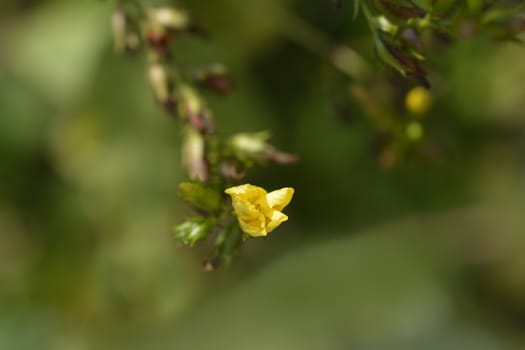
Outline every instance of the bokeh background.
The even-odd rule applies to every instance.
[[[287,168],[271,167],[252,173],[248,180],[269,189],[294,186],[297,195],[287,211],[291,219],[267,239],[251,239],[235,265],[210,274],[200,271],[203,252],[178,246],[170,230],[187,212],[177,195],[177,185],[182,179],[179,126],[156,106],[146,85],[144,56],[125,57],[114,54],[109,19],[114,6],[112,1],[68,0],[3,0],[0,4],[0,349],[364,349],[488,349],[525,349],[525,88],[525,50],[517,44],[497,43],[482,37],[455,43],[431,60],[439,69],[432,73],[434,106],[424,123],[441,150],[437,159],[407,159],[391,170],[380,169],[373,146],[374,128],[358,108],[341,120],[333,106],[346,91],[348,80],[324,59],[322,40],[354,46],[376,69],[385,69],[375,60],[365,22],[353,19],[349,6],[337,13],[327,1],[273,0],[197,0],[184,2],[211,34],[210,40],[180,39],[173,54],[178,64],[186,68],[218,62],[227,64],[236,82],[236,91],[229,97],[207,96],[223,136],[240,131],[272,130],[274,144],[300,155],[301,163]]]

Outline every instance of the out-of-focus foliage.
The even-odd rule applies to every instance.
[[[173,57],[181,67],[205,66],[216,61],[226,64],[235,80],[235,91],[228,97],[206,96],[217,118],[220,134],[271,129],[275,143],[301,156],[301,162],[289,168],[267,168],[248,179],[267,188],[294,185],[297,196],[287,210],[290,221],[270,238],[250,241],[236,266],[207,275],[198,268],[199,254],[177,245],[170,228],[188,213],[180,204],[178,183],[183,182],[179,147],[181,141],[179,125],[159,111],[148,89],[141,56],[123,58],[114,54],[109,21],[114,4],[109,1],[68,0],[12,1],[0,2],[0,334],[0,349],[196,349],[213,347],[219,349],[523,349],[525,320],[525,200],[525,89],[525,51],[521,46],[480,36],[443,43],[427,57],[432,86],[432,106],[424,117],[423,154],[409,144],[395,167],[382,167],[391,155],[362,103],[347,103],[365,95],[327,59],[332,44],[346,44],[363,56],[373,72],[386,72],[376,59],[365,20],[349,11],[335,11],[328,1],[227,0],[183,2],[210,34],[209,40],[180,40]],[[405,108],[407,85],[393,77],[388,85],[374,84],[372,107],[398,101],[389,112],[402,126],[421,120]]]

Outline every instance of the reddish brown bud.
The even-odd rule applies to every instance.
[[[208,73],[203,76],[200,80],[201,85],[219,94],[224,95],[228,94],[233,89],[233,84],[230,78],[226,74],[212,73]]]
[[[174,37],[172,32],[168,31],[161,31],[152,29],[148,32],[147,36],[147,40],[150,46],[151,47],[159,51],[167,51]]]
[[[425,10],[416,6],[417,5],[409,6],[404,6],[396,4],[386,0],[378,0],[384,8],[394,15],[404,20],[415,18],[424,18],[427,14]]]
[[[214,130],[213,116],[204,103],[200,98],[193,88],[184,85],[179,88],[179,112],[183,118],[197,130],[202,133],[212,133]]]
[[[431,86],[426,78],[426,73],[417,59],[414,58],[402,50],[394,46],[387,41],[383,39],[383,44],[392,57],[400,64],[406,74],[417,80],[419,82],[424,86],[428,88]]]

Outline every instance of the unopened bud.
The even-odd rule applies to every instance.
[[[233,88],[233,84],[224,67],[220,65],[216,65],[209,68],[200,70],[197,74],[197,80],[199,81],[200,85],[213,91],[219,94],[224,95],[228,94]]]
[[[428,112],[432,105],[432,96],[428,90],[424,88],[420,87],[415,87],[408,92],[405,98],[405,104],[406,108],[409,112],[415,116],[422,116]]]
[[[222,262],[221,258],[217,256],[214,256],[214,257],[207,259],[202,263],[202,269],[206,272],[212,272],[216,270],[221,266]]]
[[[209,169],[205,154],[205,149],[206,147],[204,137],[197,131],[192,128],[188,128],[184,142],[183,151],[183,162],[190,179],[205,182],[209,179]]]
[[[113,14],[111,20],[113,34],[115,51],[119,53],[123,53],[127,51],[135,51],[139,49],[141,44],[141,40],[139,35],[137,31],[133,26],[127,14],[121,9],[117,9]]]
[[[189,14],[186,11],[172,7],[160,7],[158,8],[153,8],[148,11],[148,16],[150,21],[153,26],[163,30],[170,30],[178,32],[186,30],[190,25],[191,22]]]
[[[263,156],[269,145],[266,141],[270,138],[270,134],[267,132],[260,132],[256,133],[239,133],[230,138],[230,144],[232,148],[237,156],[241,161],[254,160],[263,160]]]
[[[172,112],[175,105],[175,100],[172,93],[173,88],[173,84],[172,79],[167,68],[163,65],[158,63],[153,63],[149,68],[148,73],[148,77],[152,91],[156,100],[165,107],[168,111]]]
[[[199,217],[190,219],[179,225],[174,228],[175,233],[175,237],[185,244],[190,246],[194,246],[197,242],[206,238],[212,226],[212,220]]]
[[[262,162],[269,161],[281,164],[291,164],[297,162],[298,159],[296,155],[290,154],[279,150],[267,142],[270,137],[269,132],[260,132],[256,133],[240,133],[235,135],[230,139],[229,143],[236,156],[241,162],[245,162],[248,166],[253,162]]]
[[[430,85],[426,77],[426,73],[417,59],[411,56],[411,55],[400,48],[395,46],[386,39],[382,38],[377,41],[378,46],[377,46],[380,57],[404,74],[410,76],[418,81],[422,85],[429,89]]]
[[[198,95],[195,90],[188,86],[181,86],[179,89],[179,95],[180,101],[179,108],[179,112],[187,121],[190,124],[199,131],[205,133],[212,133],[214,129],[214,126],[212,114]]]
[[[412,141],[419,141],[424,135],[424,129],[422,125],[418,122],[417,121],[413,121],[406,125],[406,127],[405,132],[408,139]]]
[[[147,33],[147,39],[150,46],[158,51],[159,53],[166,54],[168,51],[173,38],[173,34],[171,32],[152,29]]]

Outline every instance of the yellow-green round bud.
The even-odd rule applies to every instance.
[[[405,100],[405,104],[406,108],[412,115],[417,116],[422,116],[428,112],[432,105],[432,96],[428,90],[422,87],[415,87],[406,94]]]

